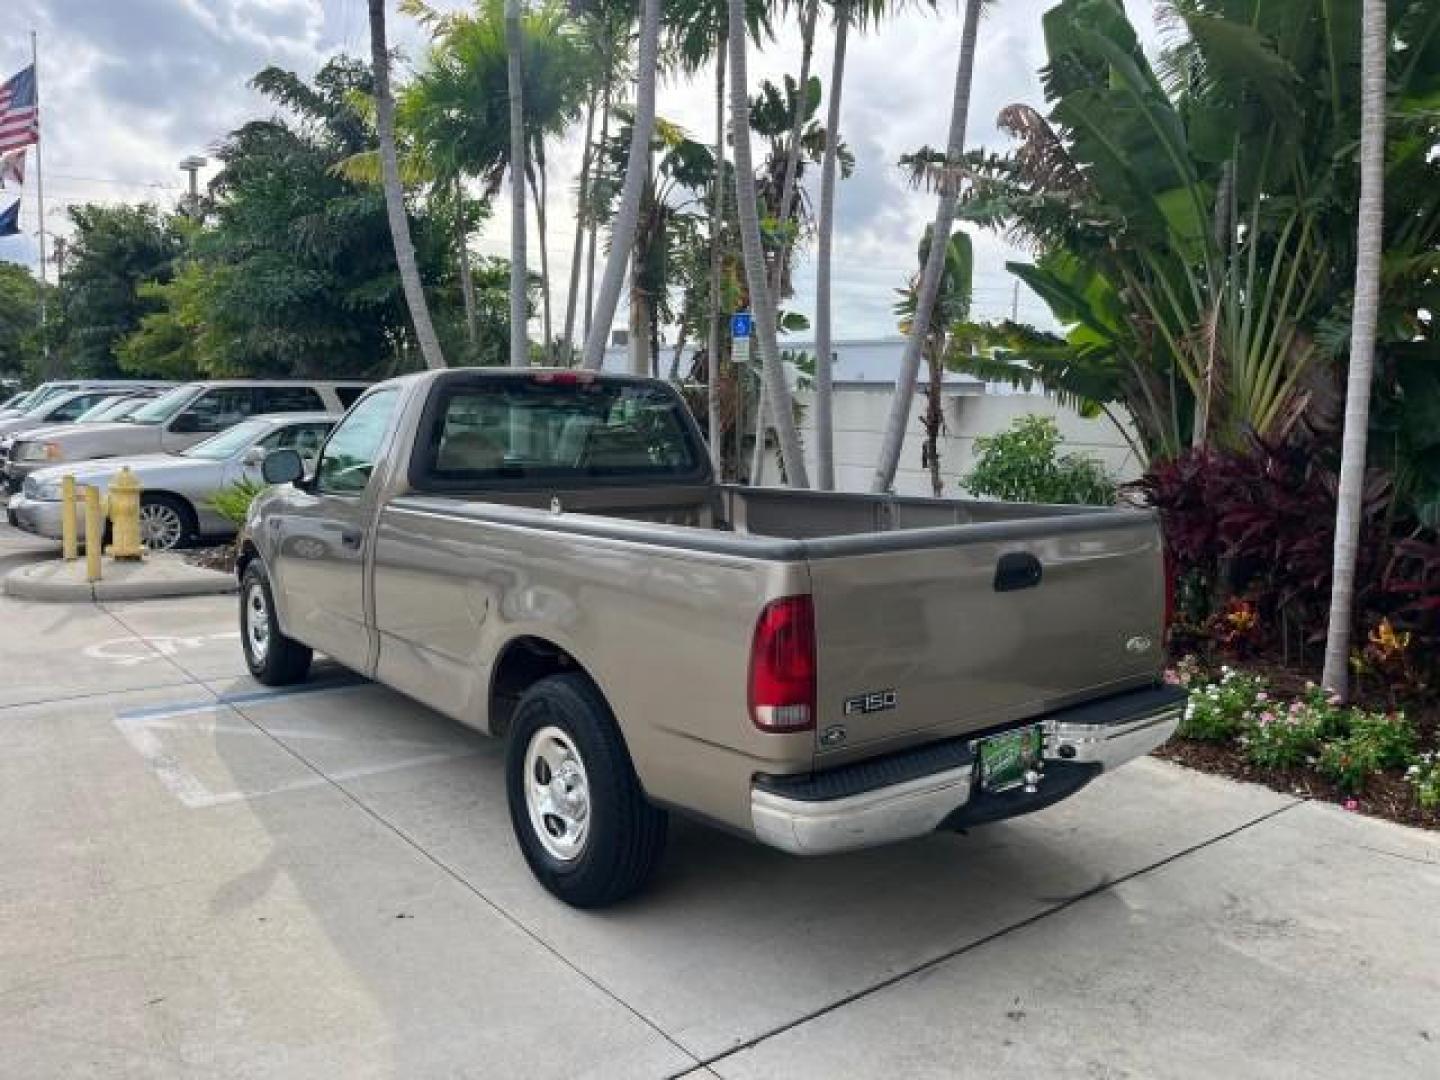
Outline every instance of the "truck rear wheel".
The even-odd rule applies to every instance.
[[[270,582],[263,565],[258,558],[251,561],[245,570],[240,589],[240,627],[243,651],[248,669],[257,680],[266,685],[281,686],[303,681],[306,677],[312,660],[312,649],[284,635],[279,628]]]
[[[593,685],[581,675],[563,673],[540,680],[523,695],[514,716],[506,764],[507,794],[512,825],[526,862],[545,888],[566,903],[579,908],[600,908],[633,894],[645,884],[657,866],[664,846],[669,816],[646,800],[611,710]]]

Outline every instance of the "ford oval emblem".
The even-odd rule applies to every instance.
[[[1150,637],[1143,635],[1137,635],[1129,638],[1125,644],[1125,648],[1130,654],[1141,655],[1150,651],[1152,647],[1153,643]]]

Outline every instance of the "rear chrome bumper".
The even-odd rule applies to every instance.
[[[1172,736],[1181,721],[1186,695],[1170,687],[1132,692],[1026,722],[1044,725],[1046,758],[1056,776],[1048,788],[1045,773],[1034,788],[992,795],[976,791],[974,741],[963,738],[805,777],[758,777],[751,790],[752,825],[758,841],[793,854],[812,855],[855,850],[925,835],[942,827],[961,827],[1031,812],[1074,793],[1096,776],[1156,749]],[[886,775],[900,777],[894,782],[878,782]]]

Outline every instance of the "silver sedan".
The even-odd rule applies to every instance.
[[[9,499],[7,514],[10,525],[39,536],[58,540],[61,535],[61,487],[64,476],[73,475],[77,482],[105,489],[121,467],[129,467],[141,484],[141,539],[151,551],[172,549],[200,536],[233,536],[235,525],[217,512],[211,502],[220,491],[244,481],[263,486],[260,465],[271,449],[295,449],[310,466],[339,415],[321,413],[286,413],[251,418],[177,454],[164,453],[103,459],[40,469],[25,478],[22,491]]]

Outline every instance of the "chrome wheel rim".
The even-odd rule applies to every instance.
[[[178,545],[183,535],[183,523],[179,513],[173,507],[158,503],[149,503],[141,506],[139,514],[140,537],[145,546],[152,550],[168,550]]]
[[[258,582],[251,585],[246,594],[243,606],[245,636],[253,659],[258,663],[263,664],[268,653],[270,633],[268,617],[268,607],[263,589]]]
[[[590,826],[591,806],[587,774],[582,760],[570,736],[557,726],[546,726],[536,731],[530,740],[525,756],[524,781],[526,804],[533,833],[549,855],[562,862],[572,862],[583,853]]]

